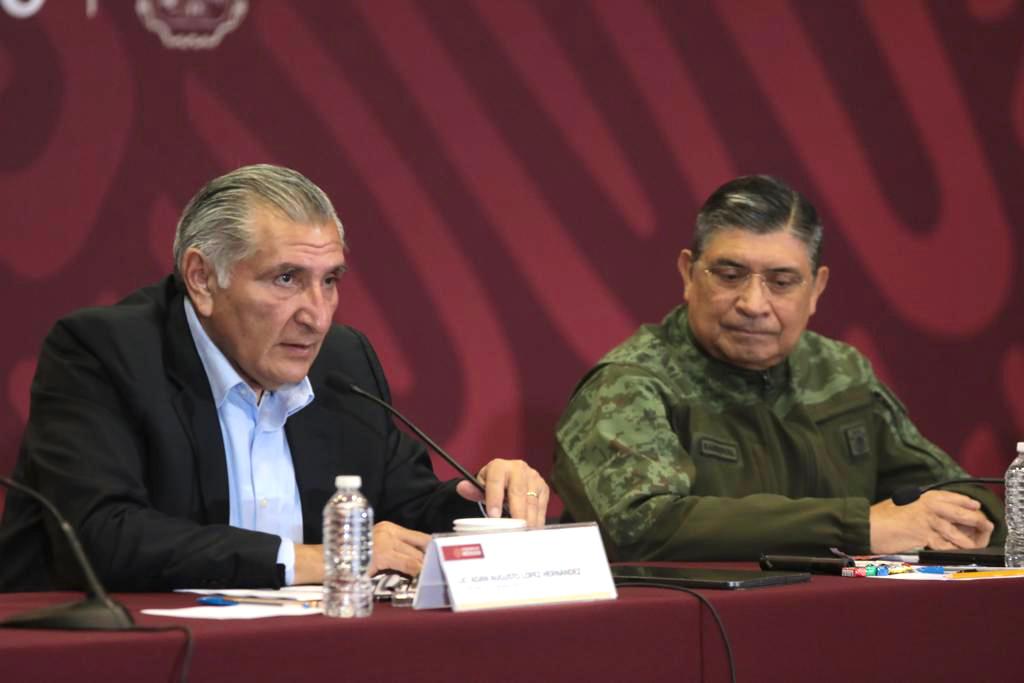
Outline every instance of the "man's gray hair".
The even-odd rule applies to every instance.
[[[814,206],[801,194],[776,178],[764,175],[738,177],[719,187],[707,200],[698,214],[692,249],[694,260],[698,260],[710,238],[720,230],[739,229],[758,234],[765,234],[780,231],[788,231],[807,245],[813,276],[820,265],[823,234],[823,227]]]
[[[212,180],[199,190],[186,206],[178,223],[173,248],[176,275],[181,278],[184,257],[189,248],[196,248],[212,263],[220,287],[228,287],[233,265],[254,253],[251,219],[256,209],[269,209],[296,223],[308,225],[334,224],[344,246],[344,229],[328,197],[317,185],[298,172],[281,166],[260,164],[242,167]]]

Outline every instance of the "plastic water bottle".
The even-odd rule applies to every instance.
[[[1010,567],[1024,567],[1024,442],[1018,442],[1016,447],[1017,453],[1016,457],[1010,465],[1005,474],[1005,517],[1008,528],[1004,551],[1005,557],[1005,566]]]
[[[336,492],[326,504],[323,514],[324,567],[323,598],[324,615],[345,618],[370,616],[373,606],[373,588],[369,573],[372,556],[372,545],[373,511],[360,491],[361,476],[336,476]]]

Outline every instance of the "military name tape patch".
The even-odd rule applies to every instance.
[[[699,436],[697,451],[702,455],[729,462],[739,462],[739,449],[736,444],[720,440],[705,436]]]

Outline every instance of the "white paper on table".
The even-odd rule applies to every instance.
[[[299,601],[320,600],[324,589],[321,585],[301,585],[284,587],[280,589],[179,589],[174,592],[189,593],[204,595],[221,595],[229,598],[234,597],[248,597],[285,600],[292,599]]]
[[[142,614],[171,617],[220,620],[241,619],[250,619],[285,616],[303,616],[313,614],[321,614],[322,610],[317,607],[304,607],[300,605],[272,605],[239,604],[223,606],[199,606],[171,609],[143,609]]]
[[[202,595],[219,595],[228,598],[258,598],[280,600],[296,600],[296,605],[278,605],[244,604],[218,606],[214,605],[199,605],[182,608],[160,609],[143,609],[142,613],[150,615],[219,620],[234,619],[250,619],[280,616],[300,616],[323,613],[321,608],[302,606],[302,602],[321,600],[323,589],[321,585],[287,586],[280,589],[179,589],[174,592]]]
[[[884,576],[875,576],[861,577],[872,579],[872,578],[908,581],[942,581],[951,580],[951,576],[946,574],[910,571],[896,574],[891,574]]]

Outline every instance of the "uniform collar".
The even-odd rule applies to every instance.
[[[789,357],[772,367],[762,370],[753,370],[740,367],[713,357],[702,347],[693,334],[688,321],[688,311],[684,305],[669,314],[670,337],[674,343],[693,348],[695,360],[703,366],[703,375],[717,383],[723,383],[732,391],[754,391],[761,397],[775,393],[789,386],[791,375]]]

